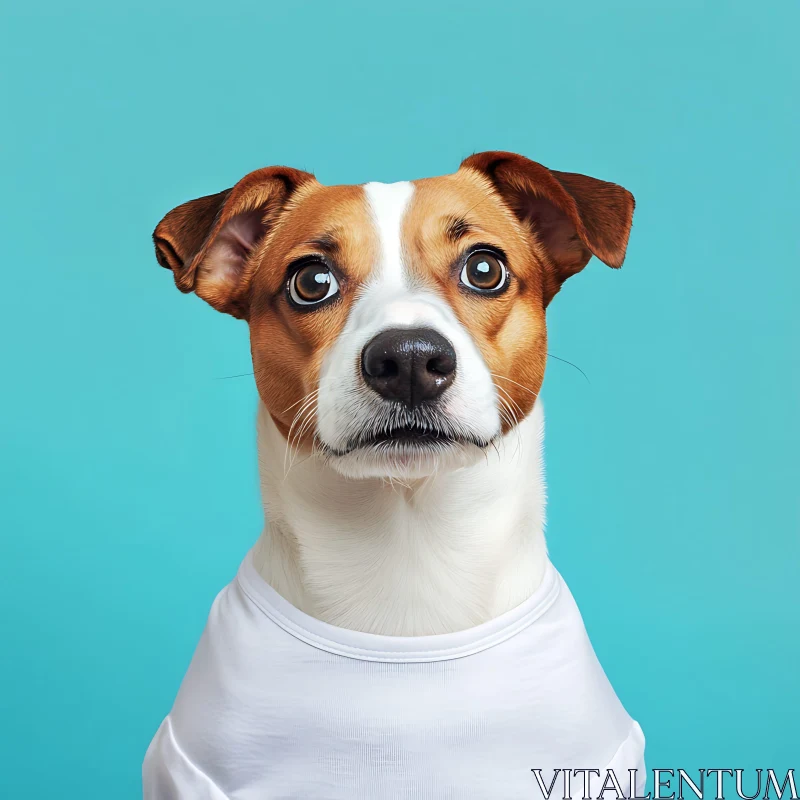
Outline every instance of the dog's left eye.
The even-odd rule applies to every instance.
[[[507,269],[497,256],[487,251],[477,251],[468,256],[460,274],[460,279],[463,284],[472,290],[483,293],[493,293],[505,288],[508,277]]]
[[[339,288],[338,281],[328,266],[320,261],[313,261],[302,266],[292,275],[289,281],[288,290],[289,296],[292,302],[299,306],[311,306],[316,305],[338,294]]]

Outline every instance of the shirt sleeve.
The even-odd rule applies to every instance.
[[[175,739],[169,715],[163,721],[149,747],[145,757],[142,771],[143,781],[143,800],[230,800],[214,782],[189,760]]]

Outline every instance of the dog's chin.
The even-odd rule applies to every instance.
[[[366,436],[341,450],[328,449],[328,463],[344,476],[355,479],[380,478],[389,480],[406,481],[426,478],[434,474],[472,466],[483,458],[490,441],[483,441],[476,437],[457,437],[440,434],[403,430],[377,436]]]

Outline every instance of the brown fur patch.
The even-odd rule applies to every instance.
[[[542,286],[545,255],[531,238],[530,233],[508,208],[489,182],[473,170],[461,170],[453,175],[415,181],[415,192],[403,222],[403,238],[407,253],[407,268],[417,281],[440,294],[451,306],[460,322],[467,328],[483,356],[505,408],[504,431],[509,429],[514,418],[520,419],[529,412],[541,388],[546,362],[546,328]],[[496,296],[483,296],[460,287],[459,276],[465,254],[477,245],[491,246],[505,253],[505,264],[511,275],[508,290]],[[461,221],[457,238],[452,235],[454,218]]]
[[[304,410],[304,401],[317,389],[322,359],[345,325],[358,286],[366,280],[378,257],[378,244],[363,189],[359,186],[326,187],[316,184],[301,188],[291,201],[276,227],[259,247],[255,257],[256,265],[249,289],[251,345],[255,376],[260,396],[283,434],[295,436],[316,405],[312,403]],[[295,260],[311,255],[324,255],[333,268],[341,289],[340,299],[313,312],[302,312],[291,307],[286,298],[287,270]],[[314,431],[307,429],[298,442],[309,443]]]

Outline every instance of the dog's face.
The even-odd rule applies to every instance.
[[[158,262],[172,270],[179,289],[196,292],[214,307],[249,321],[255,377],[260,397],[289,445],[300,450],[318,449],[343,474],[354,477],[414,478],[471,463],[529,412],[539,392],[546,364],[545,309],[566,278],[582,269],[593,254],[614,268],[623,262],[633,211],[633,197],[621,187],[581,175],[556,172],[511,153],[491,152],[469,157],[453,175],[402,183],[325,187],[309,174],[286,168],[268,168],[249,174],[231,190],[180,205],[164,218],[154,233]]]

